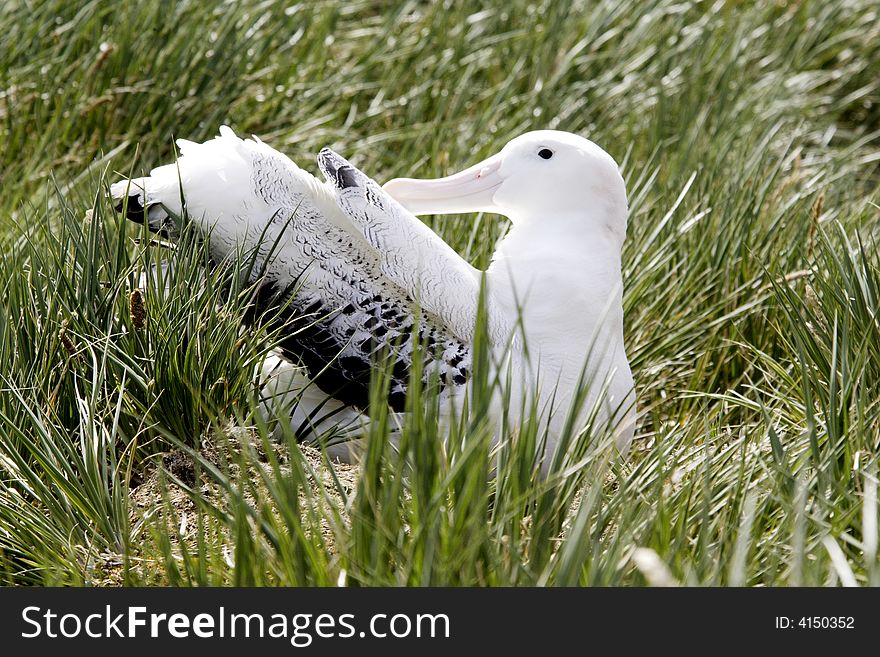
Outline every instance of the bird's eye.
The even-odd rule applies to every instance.
[[[538,155],[542,158],[546,160],[549,160],[553,155],[553,151],[547,148],[543,148],[538,151]]]

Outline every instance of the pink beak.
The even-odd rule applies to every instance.
[[[396,178],[386,183],[382,188],[402,205],[415,215],[432,214],[445,214],[487,211],[498,211],[493,199],[495,193],[504,180],[499,173],[502,161],[501,155],[497,154],[471,167],[453,175],[437,179]]]

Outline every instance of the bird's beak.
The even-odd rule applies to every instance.
[[[400,178],[389,181],[382,187],[385,191],[414,215],[459,213],[500,210],[494,203],[494,195],[503,180],[499,172],[502,162],[502,154],[497,154],[459,173],[439,179],[422,179]]]

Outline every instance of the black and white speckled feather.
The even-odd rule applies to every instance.
[[[146,214],[150,229],[170,233],[174,219],[182,214],[181,196],[190,219],[201,222],[210,239],[211,255],[218,263],[242,250],[256,250],[255,271],[264,272],[251,318],[281,331],[280,350],[291,361],[302,364],[323,391],[346,404],[367,408],[370,374],[379,359],[388,362],[392,376],[388,402],[395,411],[403,411],[414,352],[424,359],[425,380],[438,382],[446,394],[467,382],[471,359],[468,339],[474,323],[479,274],[416,218],[404,210],[376,184],[334,152],[324,149],[319,162],[328,182],[323,184],[283,155],[259,141],[244,141],[224,127],[219,138],[200,144],[180,140],[181,156],[177,164],[154,169],[149,177],[119,182],[110,189],[120,208],[126,204],[129,218],[142,223]],[[463,303],[470,295],[473,290],[472,304]]]

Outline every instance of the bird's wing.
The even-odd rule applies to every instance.
[[[373,182],[336,155],[326,153],[327,171],[342,171],[358,185],[324,184],[295,165],[290,159],[260,141],[241,140],[225,125],[219,137],[201,144],[179,140],[181,155],[176,163],[154,169],[148,177],[122,181],[111,186],[111,194],[132,221],[146,222],[150,229],[173,236],[185,206],[187,216],[206,230],[213,260],[221,261],[245,250],[256,254],[254,268],[262,274],[251,317],[279,331],[279,346],[287,358],[306,366],[320,389],[346,403],[364,408],[368,404],[370,375],[379,356],[391,357],[389,402],[394,410],[403,410],[413,353],[423,353],[425,378],[437,375],[442,386],[461,386],[467,381],[471,357],[468,337],[476,315],[456,298],[472,294],[474,310],[479,283],[476,272],[415,217],[408,215]],[[419,253],[400,254],[400,239],[420,239]],[[357,213],[357,194],[374,195],[377,200]]]
[[[330,149],[326,148],[319,153],[318,163],[326,179],[336,190],[336,202],[358,232],[378,254],[383,274],[400,286],[428,312],[443,318],[456,335],[467,341],[472,340],[479,295],[480,273],[462,258],[435,233],[388,194],[375,182]]]

